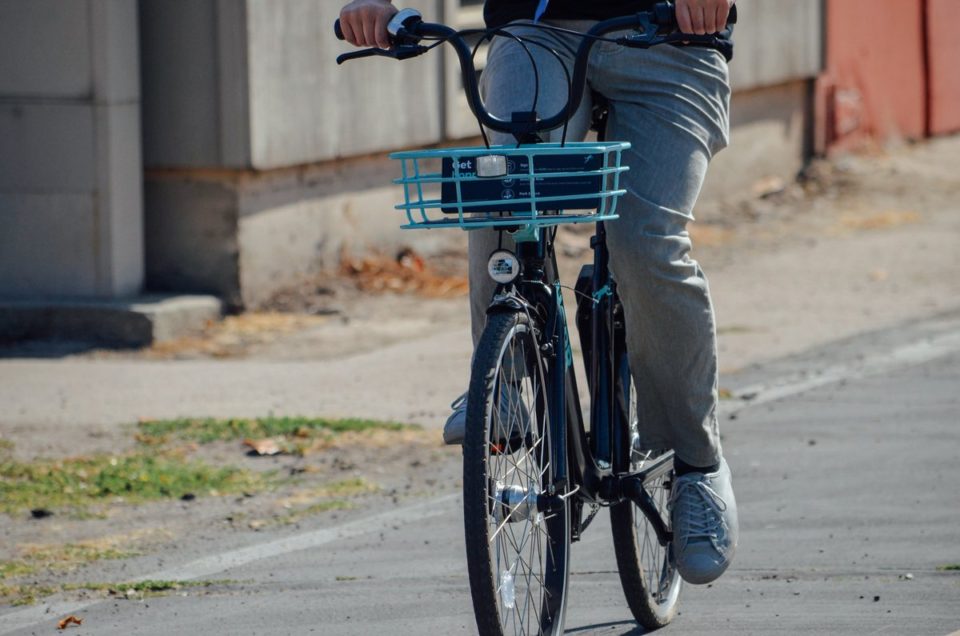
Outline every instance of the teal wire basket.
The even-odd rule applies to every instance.
[[[404,201],[395,208],[404,211],[408,220],[403,229],[430,229],[456,226],[467,230],[496,227],[539,227],[570,223],[583,223],[616,219],[617,200],[626,192],[620,186],[620,175],[629,168],[622,165],[622,153],[631,146],[625,142],[584,142],[579,143],[447,148],[392,153],[390,157],[401,162],[402,176],[393,182],[403,187]]]

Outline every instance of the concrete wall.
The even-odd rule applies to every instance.
[[[324,270],[337,269],[342,253],[363,254],[372,251],[389,252],[399,245],[411,245],[424,252],[443,246],[442,236],[436,232],[401,232],[401,216],[393,208],[400,194],[390,183],[395,176],[395,165],[384,157],[370,157],[260,172],[206,171],[153,171],[145,184],[149,204],[165,214],[147,214],[147,276],[156,291],[188,290],[218,295],[231,308],[256,307],[278,289]]]
[[[137,53],[137,8],[135,0],[3,0],[0,4],[0,295],[16,297],[116,297],[138,293],[143,281],[142,175],[140,161],[139,71]]]
[[[349,243],[360,249],[385,243],[384,231],[397,235],[396,223],[354,224],[349,217],[358,206],[391,211],[393,200],[382,194],[391,180],[383,159],[338,164],[331,160],[432,143],[442,137],[441,56],[430,56],[403,63],[381,59],[359,60],[337,67],[335,57],[350,48],[333,37],[332,25],[339,14],[340,3],[315,0],[141,0],[145,160],[146,164],[147,282],[152,289],[218,293],[233,309],[257,303],[276,289],[324,267],[335,266],[338,248]],[[426,19],[439,20],[439,0],[420,4]],[[364,176],[373,170],[379,174],[375,182]]]
[[[347,48],[333,37],[332,25],[339,14],[340,3],[315,0],[141,0],[145,159],[147,167],[251,168],[265,170],[428,143],[440,136],[440,57],[430,56],[401,64],[383,59],[355,61],[338,68],[334,58]],[[438,10],[423,5],[425,16],[436,20]]]
[[[144,162],[147,167],[246,167],[249,163],[248,107],[246,61],[246,13],[244,0],[140,0],[141,66],[142,71]]]
[[[441,137],[440,57],[429,55],[402,63],[382,58],[355,60],[338,67],[333,60],[347,49],[332,36],[332,26],[339,13],[341,2],[309,0],[248,0],[251,166],[261,170],[430,143]],[[437,0],[417,3],[427,20],[438,20]]]
[[[730,67],[732,88],[737,92],[817,77],[823,66],[822,52],[823,48],[822,22],[824,18],[821,0],[737,0],[739,12],[738,23],[735,28],[735,58]]]

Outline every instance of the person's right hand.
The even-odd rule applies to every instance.
[[[391,4],[390,0],[353,0],[343,7],[340,14],[340,24],[345,40],[356,46],[363,47],[377,47],[385,49],[390,47],[387,28],[389,21],[398,10]]]

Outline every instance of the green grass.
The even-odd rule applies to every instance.
[[[186,418],[170,420],[145,421],[138,424],[138,440],[145,444],[162,444],[172,439],[202,443],[234,440],[246,438],[292,437],[310,438],[334,435],[347,432],[360,432],[380,430],[393,431],[416,429],[421,427],[401,423],[359,419],[335,419],[296,417],[267,417],[251,419],[237,418],[232,419],[196,418]]]
[[[938,571],[960,571],[960,564],[949,564],[945,565],[939,566],[937,568]]]
[[[89,582],[54,585],[25,584],[15,585],[0,585],[0,601],[7,601],[13,606],[32,605],[40,599],[57,593],[82,590],[107,593],[114,596],[142,598],[160,596],[177,590],[235,584],[233,580],[170,581],[165,580],[147,580],[147,581],[128,583],[109,583]]]
[[[188,588],[206,587],[229,584],[235,582],[230,580],[210,581],[186,581],[164,580],[148,580],[132,583],[88,583],[65,584],[60,588],[66,591],[78,590],[99,591],[105,591],[112,594],[125,595],[132,593],[143,595],[157,595],[172,591]]]
[[[0,581],[6,581],[34,574],[42,570],[54,572],[62,572],[71,570],[83,564],[106,559],[121,559],[138,556],[140,552],[119,550],[111,547],[101,547],[91,544],[78,544],[52,545],[39,545],[27,546],[20,549],[20,558],[0,562]]]
[[[17,606],[32,605],[40,598],[51,595],[59,591],[59,588],[54,586],[33,584],[16,584],[12,585],[0,584],[0,601],[4,601],[8,602],[13,606]]]
[[[40,565],[21,559],[5,561],[0,562],[0,581],[11,579],[32,574],[36,572]]]
[[[257,490],[263,487],[267,478],[236,467],[214,467],[198,461],[189,461],[175,454],[138,453],[124,456],[100,455],[59,460],[39,460],[27,463],[0,458],[0,512],[13,513],[36,508],[84,510],[89,505],[114,501],[118,498],[134,503],[160,499],[179,498],[186,494],[203,495]]]

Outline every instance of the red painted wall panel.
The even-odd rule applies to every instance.
[[[929,67],[929,94],[930,134],[939,134],[960,131],[960,37],[957,32],[960,25],[960,2],[956,0],[927,0],[927,23]]]
[[[818,83],[822,108],[820,116],[826,118],[823,143],[828,148],[853,147],[867,138],[882,140],[901,137],[922,138],[926,131],[926,91],[924,57],[923,0],[827,0],[827,31],[826,72]],[[957,0],[944,0],[944,4],[960,4]]]

